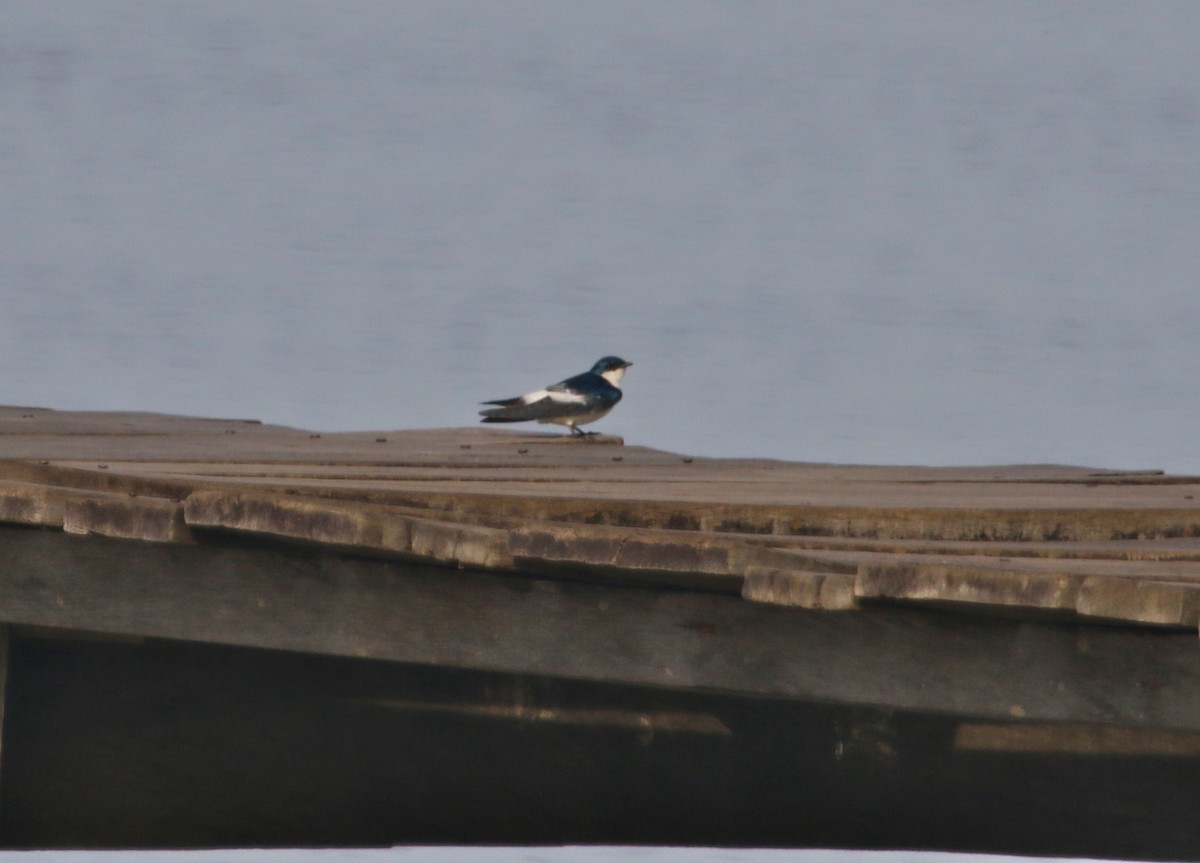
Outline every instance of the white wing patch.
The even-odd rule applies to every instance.
[[[581,394],[549,388],[530,393],[522,397],[522,403],[527,405],[547,399],[557,404],[578,404],[585,401],[585,397]]]

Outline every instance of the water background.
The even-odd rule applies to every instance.
[[[407,2],[6,0],[0,33],[0,402],[70,409],[131,409],[246,417],[322,430],[459,426],[476,422],[476,401],[519,394],[585,369],[607,352],[633,360],[622,407],[595,428],[674,452],[848,462],[934,464],[1048,462],[1200,472],[1195,430],[1200,424],[1200,3],[1159,0],[750,2],[605,0],[584,4],[434,0]]]
[[[951,464],[1049,461],[1200,472],[1194,431],[1200,423],[1200,3],[1158,0],[729,2],[608,0],[585,4],[443,0],[404,3],[279,0],[173,3],[8,0],[0,24],[0,402],[77,409],[136,409],[253,418],[322,430],[453,426],[475,423],[476,401],[519,394],[582,370],[607,352],[633,360],[622,407],[596,428],[676,452],[850,462]]]
[[[839,462],[951,464],[1055,462],[1200,473],[1200,350],[1200,4],[1190,0],[983,0],[967,3],[914,0],[493,2],[489,0],[184,2],[5,0],[0,34],[0,402],[68,409],[118,409],[245,417],[321,430],[436,427],[474,424],[478,400],[516,395],[585,369],[608,352],[633,360],[623,404],[595,428],[673,452]],[[674,851],[495,851],[507,861],[669,861]],[[345,852],[274,860],[409,860],[402,852]],[[0,855],[0,860],[101,861],[104,855]],[[769,859],[688,852],[687,861]]]

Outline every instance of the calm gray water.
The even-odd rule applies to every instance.
[[[657,2],[606,0],[584,4],[434,0],[403,3],[278,0],[172,3],[7,0],[0,25],[0,402],[66,408],[140,409],[253,418],[325,430],[473,424],[477,400],[518,394],[582,370],[606,352],[633,360],[624,404],[596,428],[677,452],[832,461],[941,464],[1051,461],[1198,472],[1200,279],[1200,3],[1120,0]]]
[[[183,3],[5,0],[0,30],[0,403],[252,417],[321,430],[451,426],[473,423],[478,400],[514,395],[585,369],[603,353],[633,360],[623,405],[596,427],[635,443],[701,455],[746,455],[822,461],[949,464],[1049,461],[1200,473],[1197,333],[1200,326],[1200,4],[1191,0],[1011,0],[964,3],[887,0],[587,2],[229,0]],[[609,849],[471,851],[472,861],[757,861],[782,859],[768,853]],[[139,856],[142,861],[390,861],[460,859],[460,850]],[[100,863],[108,854],[0,855],[0,859]],[[787,854],[781,858],[832,863],[848,856]]]

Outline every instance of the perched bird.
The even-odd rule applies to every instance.
[[[482,403],[499,406],[481,411],[485,423],[534,421],[567,425],[575,435],[594,434],[582,432],[579,426],[596,421],[608,413],[622,398],[620,383],[626,370],[631,364],[616,356],[606,356],[596,362],[589,371],[519,397]]]

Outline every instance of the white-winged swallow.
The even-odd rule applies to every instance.
[[[620,384],[626,369],[633,364],[615,356],[606,356],[597,361],[590,370],[546,387],[514,398],[482,402],[496,407],[480,411],[485,423],[536,421],[542,423],[554,423],[568,426],[574,435],[595,434],[581,431],[579,426],[593,422],[605,416],[622,398]]]

